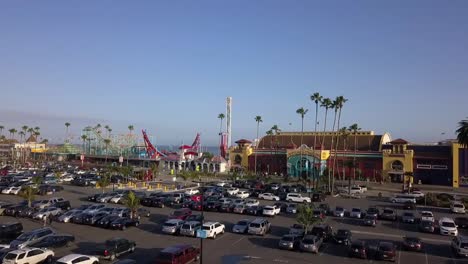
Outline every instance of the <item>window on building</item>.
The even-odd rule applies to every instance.
[[[429,164],[417,164],[417,169],[431,169],[431,165]]]
[[[439,170],[446,170],[449,168],[445,165],[432,165],[432,169]]]

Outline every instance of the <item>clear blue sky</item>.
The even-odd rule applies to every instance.
[[[300,118],[294,111],[302,106],[310,109],[305,121],[306,130],[313,129],[314,107],[309,97],[314,91],[331,98],[342,95],[349,99],[343,110],[342,125],[357,123],[365,130],[373,130],[379,133],[390,132],[393,138],[402,137],[414,142],[439,141],[442,132],[453,139],[458,120],[467,117],[468,78],[468,1],[406,1],[259,1],[247,0],[225,1],[12,1],[0,1],[0,84],[1,90],[0,123],[8,128],[24,124],[41,126],[44,137],[59,141],[64,133],[63,121],[71,121],[73,134],[78,134],[83,125],[99,123],[111,125],[115,132],[124,132],[128,124],[134,124],[137,130],[146,128],[158,144],[191,143],[196,132],[201,132],[204,145],[216,145],[219,126],[218,114],[225,111],[225,97],[233,96],[233,139],[255,138],[255,115],[263,116],[261,134],[276,123],[284,130],[300,130]]]

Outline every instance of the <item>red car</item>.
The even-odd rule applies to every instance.
[[[390,261],[395,262],[396,258],[396,247],[393,242],[379,242],[377,250],[377,259],[382,260]]]
[[[181,208],[176,210],[169,215],[168,219],[178,219],[185,220],[188,216],[192,214],[192,211],[188,208]]]
[[[198,260],[200,256],[200,250],[190,245],[176,245],[164,249],[161,251],[155,262],[157,264],[184,264],[194,262]]]

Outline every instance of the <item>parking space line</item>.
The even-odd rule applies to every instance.
[[[425,249],[424,252],[425,256],[426,264],[428,264],[428,259],[427,252]]]
[[[232,242],[232,246],[233,246],[241,241],[246,237],[244,236],[242,236],[242,237],[233,243]]]
[[[401,258],[401,252],[402,250],[401,249],[397,251],[399,252],[398,255],[398,259],[397,263],[402,263],[400,262]]]

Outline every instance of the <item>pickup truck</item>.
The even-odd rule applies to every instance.
[[[356,186],[352,186],[350,192],[351,190],[351,194],[362,194],[367,191],[367,187],[366,186],[362,186],[354,185]]]

